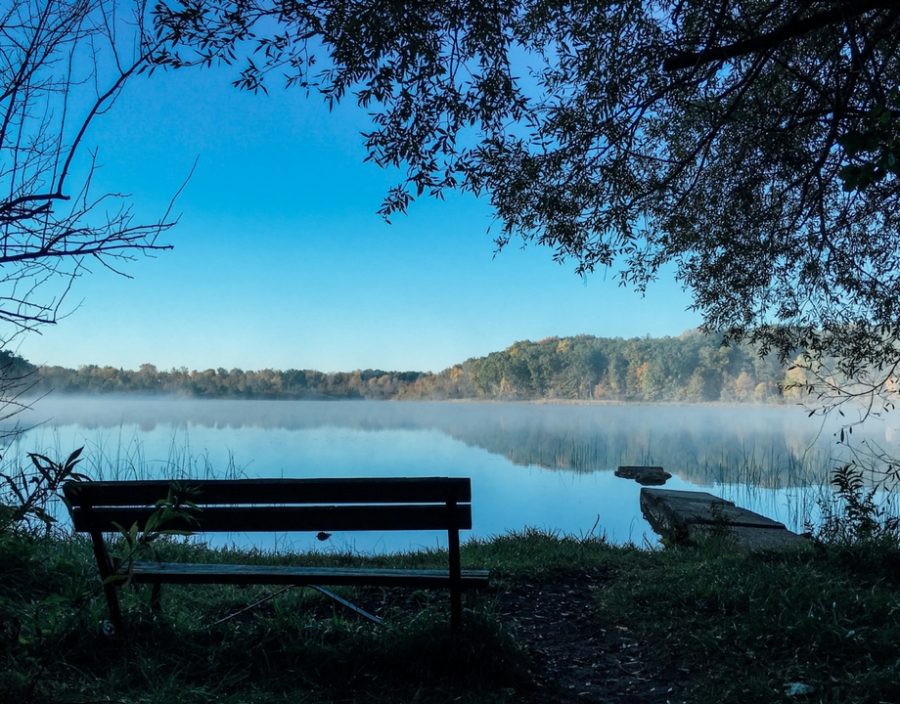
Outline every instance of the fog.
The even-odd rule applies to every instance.
[[[468,476],[472,478],[476,537],[535,527],[583,535],[599,520],[598,529],[617,542],[655,540],[640,515],[637,484],[613,477],[612,470],[623,464],[660,464],[674,475],[667,487],[707,490],[796,527],[815,517],[832,468],[847,455],[835,436],[840,427],[835,419],[809,418],[801,407],[516,403],[329,401],[250,401],[159,398],[58,396],[42,399],[13,419],[25,431],[9,441],[3,461],[15,462],[34,450],[60,459],[77,447],[85,446],[81,469],[95,479],[203,476]],[[864,441],[895,451],[892,417],[872,419],[853,435],[857,448]],[[352,538],[352,548],[407,547],[393,539],[373,545]]]
[[[95,436],[90,431],[118,430],[120,439],[169,433],[173,437],[203,430],[222,430],[218,445],[223,443],[247,463],[255,458],[240,456],[240,448],[229,443],[230,431],[253,429],[294,431],[327,428],[379,432],[391,430],[433,430],[470,445],[503,456],[517,464],[586,472],[608,470],[620,464],[658,464],[701,481],[728,481],[729,473],[753,464],[780,465],[784,472],[801,465],[814,476],[826,473],[847,454],[836,442],[841,420],[835,415],[811,418],[800,406],[651,405],[639,404],[617,405],[530,403],[210,400],[149,397],[96,397],[60,396],[38,400],[33,407],[11,419],[22,428],[34,428],[25,438],[46,438],[48,429],[68,428],[82,434],[88,445]],[[852,437],[857,447],[866,442],[889,450],[896,447],[898,421],[889,416],[869,419]],[[788,481],[806,481],[799,475]]]

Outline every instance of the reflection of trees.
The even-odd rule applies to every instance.
[[[437,430],[464,443],[503,456],[517,464],[581,472],[608,471],[621,464],[659,464],[680,477],[700,484],[741,482],[772,488],[823,482],[834,463],[829,458],[836,449],[830,432],[798,409],[763,407],[655,406],[615,406],[490,403],[209,401],[187,400],[69,399],[46,400],[39,410],[48,416],[29,418],[33,422],[52,416],[52,423],[94,429],[134,425],[147,433],[161,426],[182,428],[201,427],[228,430],[243,428],[299,430],[328,427],[368,431],[397,430]]]
[[[509,428],[499,433],[490,427],[470,428],[452,435],[467,443],[507,457],[514,463],[585,472],[614,469],[618,465],[660,465],[684,479],[700,484],[723,483],[742,483],[771,488],[817,484],[825,480],[832,465],[828,457],[828,447],[804,445],[801,452],[791,451],[787,438],[764,431],[749,433],[730,432],[722,427],[701,432],[675,427],[659,427],[651,423],[641,428],[611,427],[560,432],[538,427]]]

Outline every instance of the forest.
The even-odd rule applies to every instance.
[[[2,373],[7,385],[19,385],[28,395],[49,392],[78,394],[113,393],[160,394],[205,398],[288,399],[545,400],[583,400],[629,402],[738,402],[775,403],[796,399],[803,391],[806,371],[793,364],[781,362],[776,355],[761,355],[749,345],[723,344],[722,337],[693,330],[676,337],[622,339],[584,335],[517,342],[502,351],[464,361],[438,373],[368,369],[334,373],[295,369],[279,370],[205,369],[173,368],[165,372],[148,363],[134,370],[88,364],[75,369],[58,366],[36,366],[7,352],[2,352]]]

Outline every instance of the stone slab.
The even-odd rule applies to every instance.
[[[804,536],[785,529],[781,530],[763,530],[739,526],[727,528],[726,539],[733,543],[735,548],[745,550],[787,550],[809,545],[809,540]],[[716,537],[717,527],[708,525],[691,525],[688,532],[690,542],[696,544]]]
[[[640,484],[645,485],[664,485],[666,481],[672,477],[671,473],[665,471],[663,467],[659,466],[619,466],[614,473],[617,477],[634,480]]]
[[[717,533],[724,533],[734,540],[737,547],[748,549],[778,549],[792,547],[806,543],[805,538],[787,530],[783,524],[738,506],[731,502],[705,492],[684,491],[643,488],[640,497],[642,512],[654,530],[665,538],[676,544],[687,544],[694,543]]]

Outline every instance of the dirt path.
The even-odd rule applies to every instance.
[[[535,665],[534,677],[539,687],[532,700],[536,702],[589,702],[649,704],[666,704],[673,701],[680,673],[663,664],[665,658],[654,652],[651,645],[635,639],[626,629],[603,622],[596,615],[595,592],[609,577],[600,572],[570,572],[536,583],[516,584],[499,592],[498,603],[500,612],[530,655]]]

